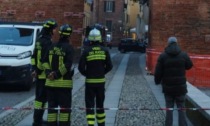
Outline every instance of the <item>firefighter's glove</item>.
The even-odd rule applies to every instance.
[[[31,74],[32,77],[35,78],[37,77],[37,75],[36,71],[33,71]]]
[[[53,80],[55,79],[55,72],[50,72],[52,73],[49,73],[48,77],[47,75],[48,79]]]
[[[62,77],[61,73],[59,71],[58,69],[58,71],[54,71],[54,79],[58,79]]]

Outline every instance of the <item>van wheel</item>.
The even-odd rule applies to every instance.
[[[30,79],[24,83],[23,88],[24,91],[30,91],[31,88],[33,83],[33,79]]]

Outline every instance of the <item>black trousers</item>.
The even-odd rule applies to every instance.
[[[104,107],[105,93],[105,89],[104,85],[98,86],[97,87],[89,86],[86,83],[85,94],[85,101],[87,110],[86,111],[86,115],[88,126],[94,126],[95,120],[95,110],[92,108],[99,108],[97,109],[96,110],[96,117],[98,125],[99,126],[104,126],[105,124],[105,114]]]
[[[47,119],[48,123],[48,126],[70,126],[71,124],[71,112],[72,94],[72,88],[47,88],[47,92],[48,106],[48,115]],[[55,109],[55,108],[59,108],[57,107],[63,108],[60,111]]]
[[[33,119],[33,124],[34,126],[38,125],[37,126],[41,124],[42,122],[43,115],[44,113],[44,109],[41,108],[45,107],[47,100],[46,90],[45,83],[45,79],[37,79],[36,82],[35,95],[35,99],[34,108],[35,108],[33,117],[34,121]]]
[[[169,95],[165,94],[164,96],[165,96],[166,107],[169,108],[174,108],[174,107],[176,103],[177,108],[185,108],[186,95],[174,96]],[[179,110],[178,113],[178,122],[179,126],[188,126],[187,122],[186,111],[184,110]],[[172,126],[173,124],[173,112],[172,110],[170,111],[166,111],[166,115],[165,126]]]

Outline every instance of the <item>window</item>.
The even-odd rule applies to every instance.
[[[115,10],[115,1],[104,1],[104,12],[114,12]]]
[[[107,20],[106,23],[107,29],[108,27],[108,32],[111,32],[112,30],[112,21],[111,20]]]
[[[31,45],[33,41],[32,42],[33,38],[34,30],[32,29],[27,28],[23,28],[7,27],[4,27],[0,28],[0,46],[1,44],[12,45],[21,45],[26,46]]]

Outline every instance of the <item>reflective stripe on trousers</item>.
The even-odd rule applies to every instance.
[[[105,78],[101,78],[91,79],[86,78],[86,81],[84,82],[89,83],[94,83],[92,84],[97,83],[104,83],[105,82]]]

